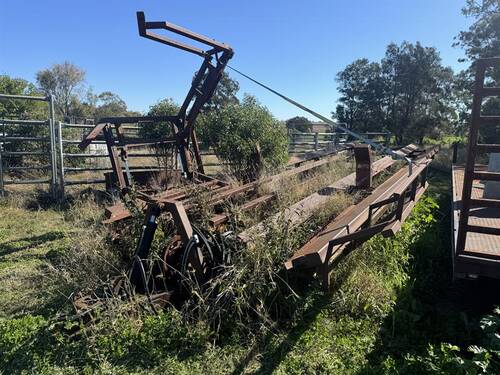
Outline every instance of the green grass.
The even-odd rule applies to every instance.
[[[0,218],[0,317],[6,317],[26,313],[39,313],[47,309],[52,310],[60,306],[61,298],[59,287],[52,277],[52,261],[58,254],[66,249],[69,241],[70,229],[61,213],[51,210],[32,211],[20,208],[5,205],[0,208],[1,213]]]
[[[81,249],[75,242],[75,232],[82,243],[90,243],[93,249],[103,245],[99,237],[92,242],[96,219],[91,213],[93,208],[83,204],[67,212],[51,210],[32,211],[8,206],[1,206],[0,233],[0,305],[0,368],[6,373],[81,373],[126,374],[130,373],[205,374],[273,373],[284,374],[403,374],[412,373],[457,374],[494,373],[499,370],[498,354],[499,344],[495,331],[500,327],[499,314],[493,314],[494,305],[499,305],[498,282],[451,283],[449,175],[435,172],[431,174],[431,187],[427,196],[416,207],[413,214],[394,239],[375,237],[342,259],[334,270],[332,292],[324,296],[316,282],[307,285],[289,279],[300,298],[283,295],[278,299],[290,312],[287,316],[262,324],[250,321],[238,322],[234,313],[222,317],[222,328],[217,330],[205,319],[186,321],[181,312],[170,308],[156,316],[143,313],[130,314],[125,310],[104,311],[96,323],[75,329],[81,323],[72,320],[59,322],[54,319],[55,310],[67,307],[68,303],[56,298],[67,286],[60,277],[61,259],[73,254],[81,261]],[[274,297],[275,284],[269,283],[267,296]],[[17,287],[8,287],[5,279]]]

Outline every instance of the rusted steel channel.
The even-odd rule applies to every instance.
[[[276,175],[266,177],[239,186],[233,187],[225,182],[205,176],[203,177],[209,181],[194,181],[197,187],[202,189],[206,188],[210,191],[211,197],[209,202],[206,202],[211,206],[218,205],[232,198],[255,191],[259,186],[306,173],[330,163],[336,159],[337,152],[325,154],[321,159],[316,157],[296,163],[286,170]],[[136,203],[140,208],[146,209],[147,203],[156,203],[160,204],[167,201],[176,200],[181,202],[186,210],[190,210],[193,198],[189,196],[188,189],[184,187],[169,190],[156,194],[138,193]],[[106,220],[103,222],[108,224],[128,218],[132,215],[123,203],[120,202],[112,206],[107,207],[105,212]],[[250,200],[240,207],[243,211],[255,208],[259,205],[274,199],[274,194],[267,194],[267,195]],[[220,225],[228,220],[228,215],[224,214],[215,214],[210,220],[214,226]]]
[[[275,214],[271,219],[271,223],[276,223],[280,220],[284,219],[285,223],[290,226],[297,225],[303,222],[313,215],[331,196],[334,192],[344,190],[356,186],[356,173],[353,173],[328,186],[322,188],[318,191],[308,196],[289,207],[282,213]],[[242,241],[248,243],[258,237],[262,237],[267,233],[268,223],[260,223],[240,233],[237,237]],[[384,157],[373,164],[372,178],[392,166],[395,161],[389,157]]]
[[[314,268],[320,274],[325,289],[329,289],[329,275],[335,259],[339,257],[348,244],[358,241],[363,241],[379,233],[385,236],[391,236],[400,229],[402,223],[410,213],[415,203],[421,196],[428,186],[426,179],[427,169],[438,148],[431,148],[413,160],[414,165],[413,172],[410,176],[406,168],[402,168],[378,187],[367,197],[357,204],[348,208],[312,238],[289,259],[285,264],[286,269]],[[392,212],[382,222],[378,221],[392,208]]]
[[[386,156],[372,163],[372,154],[365,151],[370,149],[366,145],[360,144],[354,148],[356,163],[356,171],[330,185],[323,188],[288,207],[284,212],[275,214],[271,219],[271,223],[276,223],[280,220],[283,220],[287,226],[295,226],[304,222],[316,212],[330,199],[331,195],[338,191],[345,191],[355,187],[359,189],[371,188],[372,178],[394,166],[395,160],[388,156]],[[242,241],[248,243],[254,240],[258,237],[263,237],[267,232],[268,224],[262,222],[240,233],[237,237]],[[397,151],[403,156],[409,156],[418,149],[416,145],[411,144]]]

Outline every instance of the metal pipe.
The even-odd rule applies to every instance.
[[[139,158],[146,157],[166,157],[170,156],[167,154],[153,154],[143,153],[140,153],[136,154],[129,154],[126,156],[131,157],[135,157]]]
[[[49,127],[50,139],[51,169],[51,188],[52,198],[55,199],[57,198],[57,167],[56,144],[55,121],[54,99],[51,93],[48,97],[49,111]]]
[[[66,128],[74,128],[87,129],[91,129],[95,127],[95,125],[79,124],[71,124],[62,122],[61,125]]]
[[[89,154],[85,153],[81,154],[71,153],[64,153],[64,156],[71,157],[80,158],[84,158],[105,157],[109,157],[109,155],[107,154]],[[128,154],[127,157],[166,157],[170,155],[166,154],[150,154],[146,153],[144,154]]]
[[[51,138],[37,137],[25,137],[9,136],[6,136],[2,137],[2,142],[7,141],[12,141],[10,142],[19,141],[47,141]]]
[[[140,140],[141,144],[133,143],[134,142],[128,143],[129,141],[127,138],[127,142],[123,143],[117,142],[114,143],[118,146],[127,145],[130,150],[130,148],[149,147],[154,145],[170,143],[175,143],[175,141],[162,142],[157,140],[149,140],[143,139],[145,140]],[[65,144],[81,144],[82,140],[63,140],[64,145]],[[105,144],[107,143],[103,140],[93,140],[92,143],[95,144]]]
[[[17,120],[9,119],[0,119],[0,122],[4,124],[24,125],[46,125],[48,121],[46,120],[23,120],[15,119]]]
[[[77,145],[81,143],[81,140],[62,140],[62,143],[67,144],[77,144]],[[91,143],[96,144],[106,144],[106,142],[104,141],[94,141]]]
[[[133,117],[111,117],[101,118],[95,123],[98,124],[105,123],[118,124],[122,124],[126,123],[129,124],[145,122],[170,122],[178,120],[178,116],[135,116]],[[93,127],[96,125],[92,126]]]
[[[61,122],[59,121],[57,122],[58,128],[58,143],[59,165],[59,180],[60,198],[63,199],[65,195],[65,178],[64,161],[63,138]]]
[[[5,180],[3,181],[4,185],[26,184],[43,184],[47,183],[50,184],[52,180],[48,179],[42,180],[43,179],[39,179],[37,180]]]
[[[93,171],[112,171],[112,167],[67,167],[66,169],[65,167],[65,172],[74,172]],[[133,167],[129,167],[131,171],[159,171],[164,170],[155,166],[136,166],[138,167],[131,166]]]
[[[18,95],[4,94],[0,94],[0,99],[25,99],[39,101],[48,101],[50,100],[46,97],[36,96]]]
[[[14,171],[33,170],[47,170],[51,168],[51,166],[50,165],[47,165],[43,166],[7,166],[4,168],[5,170]]]
[[[65,183],[66,186],[75,185],[91,184],[106,183],[106,180],[104,179],[95,179],[93,180],[66,180]]]
[[[67,128],[71,128],[88,129],[92,129],[96,126],[95,125],[81,124],[71,124],[62,122],[62,127]],[[125,130],[140,130],[140,127],[138,126],[123,126],[122,124],[122,128]]]
[[[63,153],[63,156],[67,157],[84,158],[97,158],[104,157],[106,158],[110,156],[107,154],[89,154],[85,153],[83,154],[67,153]]]
[[[9,152],[11,151],[7,152],[3,152],[3,155],[6,156],[32,156],[39,155],[37,156],[46,155],[46,152],[40,151],[15,151]]]

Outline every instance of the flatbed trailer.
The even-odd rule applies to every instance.
[[[495,278],[500,278],[500,236],[492,234],[475,232],[468,232],[467,235],[464,250],[458,254],[456,248],[460,215],[463,185],[464,183],[464,166],[452,165],[452,213],[453,269],[455,278],[470,278],[474,279],[481,276]],[[493,207],[479,207],[477,208],[471,208],[469,215],[469,225],[482,228],[495,228],[500,231],[500,209]],[[473,180],[471,199],[481,199],[484,188],[484,183],[479,180]],[[480,167],[477,169],[485,169],[485,167]]]
[[[487,166],[478,162],[480,154],[490,154],[490,161],[493,153],[500,154],[500,144],[485,143],[480,135],[480,128],[496,126],[500,124],[500,117],[482,114],[482,105],[492,97],[500,97],[500,87],[492,87],[491,83],[485,84],[489,78],[485,76],[489,68],[500,68],[500,57],[479,59],[475,62],[476,73],[470,125],[465,166],[456,165],[456,151],[454,157],[452,169],[452,253],[454,278],[472,278],[485,277],[500,278],[500,197],[497,192],[485,195],[485,188],[487,183],[496,184],[500,183],[500,172],[493,170],[488,170]],[[495,185],[490,185],[496,189]]]

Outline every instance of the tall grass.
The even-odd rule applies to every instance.
[[[318,213],[301,225],[293,227],[283,220],[267,220],[267,232],[248,247],[235,241],[235,234],[272,213],[280,213],[292,203],[350,172],[350,167],[333,169],[331,165],[300,180],[283,181],[274,187],[261,187],[265,191],[276,191],[278,196],[274,203],[253,212],[238,212],[237,219],[228,224],[219,238],[231,260],[223,263],[212,280],[205,285],[190,284],[191,296],[179,309],[168,308],[155,314],[139,297],[126,301],[111,298],[107,308],[97,312],[93,324],[83,324],[78,320],[56,321],[49,317],[27,315],[11,319],[0,319],[0,368],[8,373],[17,373],[28,369],[36,373],[192,373],[270,372],[285,373],[354,373],[363,370],[370,373],[395,373],[404,360],[393,354],[399,350],[407,350],[407,343],[391,342],[390,355],[381,355],[385,362],[381,365],[370,364],[367,352],[372,351],[380,337],[396,340],[409,327],[416,330],[413,292],[431,270],[435,274],[438,256],[427,256],[428,262],[414,262],[420,252],[431,254],[441,242],[439,229],[442,225],[436,221],[437,204],[429,198],[418,203],[410,219],[404,223],[402,231],[393,239],[374,238],[340,260],[334,269],[331,294],[323,297],[316,279],[308,283],[283,271],[283,262],[327,222],[357,199],[342,193],[334,194]],[[71,228],[68,248],[53,267],[65,285],[88,290],[107,284],[111,277],[122,274],[134,249],[142,221],[140,214],[133,218],[127,232],[121,232],[122,240],[117,242],[100,224],[103,209],[99,199],[91,196],[73,201],[64,212],[64,218]],[[168,245],[172,229],[168,215],[163,215],[152,249],[158,256]],[[193,203],[206,210],[209,191],[195,190]],[[193,223],[204,224],[213,212],[209,210],[193,216]],[[424,354],[408,356],[408,368],[425,368],[410,362],[422,360]],[[438,355],[439,349],[428,354]]]

